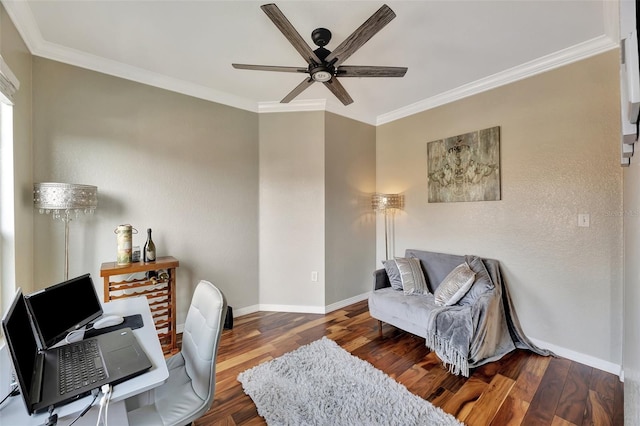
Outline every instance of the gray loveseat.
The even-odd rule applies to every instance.
[[[405,260],[417,257],[428,290],[420,294],[406,294],[402,289],[392,288],[386,268],[374,271],[374,289],[369,298],[369,309],[372,317],[384,322],[425,339],[427,347],[434,351],[453,374],[461,374],[468,377],[470,369],[498,359],[516,348],[527,349],[542,355],[553,355],[548,351],[541,349],[532,344],[522,331],[506,287],[502,278],[498,261],[469,255],[463,256],[409,249],[405,252]],[[452,270],[465,262],[475,275],[470,288],[458,302],[450,306],[441,306],[435,303],[434,292]]]

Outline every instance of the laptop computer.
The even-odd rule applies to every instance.
[[[79,331],[84,326],[103,314],[103,310],[90,274],[84,275],[70,279],[25,296],[26,303],[40,344],[40,349],[48,349],[66,338],[69,333]],[[81,332],[77,336],[82,337]]]
[[[36,337],[33,331],[28,309],[22,292],[19,288],[2,321],[2,325],[16,379],[27,410],[29,414],[45,411],[50,407],[59,406],[90,394],[91,390],[98,388],[105,384],[115,385],[128,379],[139,375],[151,368],[152,364],[129,327],[80,341],[44,350],[39,349]],[[66,380],[60,375],[65,358],[71,363],[71,371],[81,378],[80,382],[73,385],[69,391],[60,389]],[[89,359],[98,372],[97,377],[88,379],[80,369],[80,364],[85,359]],[[97,351],[97,356],[91,355],[84,349],[78,349],[80,344],[94,346]],[[76,352],[66,356],[62,352],[75,348]]]

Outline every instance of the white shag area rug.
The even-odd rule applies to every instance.
[[[251,397],[257,407],[258,413],[270,425],[343,425],[347,426],[366,425],[412,425],[457,426],[464,425],[454,417],[408,391],[405,387],[367,362],[355,357],[328,338],[324,338],[240,373],[238,379],[242,384],[245,393]]]

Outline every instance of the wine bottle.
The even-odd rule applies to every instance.
[[[152,232],[151,228],[147,228],[147,240],[144,247],[144,262],[155,262],[156,258],[156,248],[154,243],[152,239]]]

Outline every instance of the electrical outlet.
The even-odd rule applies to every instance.
[[[581,227],[590,227],[590,214],[588,213],[581,213],[579,214],[578,215],[578,226]]]

